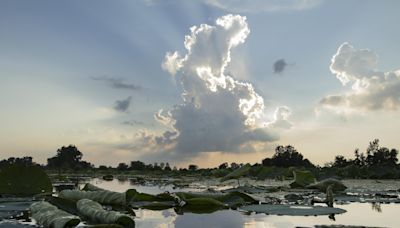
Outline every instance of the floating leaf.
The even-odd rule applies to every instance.
[[[77,201],[81,199],[90,199],[94,201],[98,202],[102,204],[108,204],[113,205],[111,204],[120,205],[126,205],[126,195],[125,193],[121,193],[102,190],[104,191],[91,191],[69,190],[64,190],[59,193],[59,197],[75,201]]]
[[[247,164],[233,171],[227,175],[222,178],[221,177],[221,181],[225,181],[231,179],[235,179],[239,178],[248,174],[251,168],[251,165]]]
[[[71,200],[63,198],[57,197],[52,197],[54,196],[47,198],[47,201],[55,206],[60,209],[72,214],[78,215],[78,212],[76,206],[76,201]]]
[[[0,195],[5,194],[3,195],[23,196],[23,197],[52,192],[52,185],[50,180],[46,173],[40,167],[36,166],[11,165],[1,169],[0,174]]]
[[[227,207],[226,205],[217,200],[210,198],[192,198],[185,200],[186,204],[182,207],[182,211],[186,212],[199,213],[210,213]]]
[[[274,215],[283,215],[300,216],[323,215],[338,214],[345,213],[346,210],[339,208],[328,207],[316,206],[302,206],[284,205],[262,204],[257,205],[250,205],[239,208],[245,211],[252,212],[269,214]]]
[[[295,181],[290,184],[291,188],[302,188],[315,182],[315,178],[313,174],[309,171],[293,171],[294,180]]]
[[[131,203],[131,206],[139,208],[147,209],[152,210],[163,210],[171,208],[176,206],[176,203],[173,201],[154,202],[149,202],[142,201],[138,202],[135,202]]]
[[[328,186],[332,185],[332,190],[335,192],[343,191],[348,188],[340,181],[336,179],[330,178],[323,180],[314,184],[311,184],[307,186],[307,188],[314,189],[318,189],[323,192],[326,192],[326,190],[328,187]]]
[[[88,219],[93,222],[97,223],[108,224],[117,224],[121,225],[125,227],[134,227],[134,221],[132,217],[128,215],[115,211],[108,211],[103,209],[102,205],[96,202],[89,199],[82,199],[77,202],[77,208],[80,215]]]
[[[84,191],[108,191],[105,189],[103,189],[92,184],[88,183],[86,183],[84,187],[81,189]]]
[[[219,201],[220,203],[228,205],[230,207],[235,207],[240,206],[245,204],[249,204],[259,202],[252,197],[244,193],[239,192],[235,191],[237,192],[231,192],[226,194],[214,193],[213,194],[189,193],[180,192],[175,194],[182,200],[185,201],[196,198],[207,198]]]
[[[79,217],[73,215],[59,209],[55,206],[47,202],[41,201],[42,202],[37,202],[31,205],[30,210],[31,208],[32,217],[36,220],[38,224],[45,227],[60,228],[72,227],[77,226],[80,222]]]

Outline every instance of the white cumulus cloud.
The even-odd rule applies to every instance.
[[[157,144],[161,146],[170,148],[169,153],[174,153],[182,157],[193,155],[200,152],[239,152],[253,150],[252,143],[259,144],[267,144],[278,139],[277,135],[270,132],[269,128],[263,127],[261,118],[264,111],[264,100],[254,89],[250,83],[236,80],[231,76],[226,74],[225,70],[231,60],[231,49],[244,42],[250,32],[245,17],[238,15],[226,15],[217,19],[215,25],[202,24],[190,28],[190,34],[186,36],[184,44],[187,53],[170,52],[166,54],[162,67],[173,76],[182,89],[182,103],[166,111],[160,110],[154,117],[172,130],[159,136],[152,136],[146,135],[146,140]],[[281,110],[278,117],[280,121],[287,121],[288,111]]]
[[[330,68],[332,73],[341,81],[343,85],[351,84],[349,91],[343,94],[331,95],[325,97],[319,102],[323,106],[331,109],[354,110],[360,110],[362,111],[383,109],[388,110],[397,110],[400,105],[400,70],[385,72],[378,70],[378,57],[373,51],[366,49],[356,49],[348,43],[343,43],[339,48],[336,54],[333,56]]]

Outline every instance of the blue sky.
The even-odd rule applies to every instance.
[[[388,98],[392,103],[376,108],[369,108],[377,96],[372,85],[359,91],[351,90],[351,85],[363,81],[375,83],[368,75],[355,73],[359,66],[351,66],[332,72],[330,66],[332,58],[345,41],[354,47],[353,55],[363,57],[359,49],[369,49],[379,56],[378,65],[372,67],[374,72],[395,72],[399,69],[398,54],[400,50],[399,1],[325,1],[321,0],[287,1],[258,0],[248,1],[197,0],[193,1],[175,0],[97,1],[35,1],[5,0],[0,2],[0,103],[1,109],[0,126],[0,158],[29,155],[42,164],[62,145],[75,144],[84,154],[84,159],[96,164],[116,164],[120,162],[140,159],[147,162],[166,161],[179,165],[195,162],[203,166],[214,166],[225,161],[256,162],[272,154],[274,146],[281,144],[292,144],[314,163],[322,164],[331,160],[337,153],[350,157],[357,146],[363,150],[372,139],[378,138],[387,146],[400,148],[395,136],[399,127],[397,104],[399,97],[396,91],[397,79],[376,85],[393,90],[384,90],[379,96],[385,104]],[[184,45],[185,36],[190,34],[190,27],[205,24],[219,28],[215,20],[229,14],[242,16],[231,20],[244,21],[250,31],[243,42],[234,46],[230,51],[231,60],[224,72],[235,80],[249,82],[264,102],[257,124],[251,126],[241,121],[247,115],[242,112],[234,115],[238,105],[223,110],[211,105],[214,94],[207,90],[194,96],[208,95],[189,114],[178,105],[190,107],[190,102],[182,99],[182,93],[189,90],[179,80],[194,77],[187,71],[193,66],[189,60],[174,77],[162,68],[167,52],[178,51],[183,58],[188,51]],[[206,148],[194,145],[207,137],[190,133],[202,128],[219,132]],[[154,116],[162,108],[164,117],[172,109],[181,114],[168,116],[179,125],[161,123]],[[237,137],[249,139],[236,147],[223,144],[237,141],[225,136],[237,130]],[[223,54],[219,48],[225,45],[218,40],[211,40],[214,50],[206,50],[210,56]],[[288,64],[280,74],[273,74],[273,63],[282,58]],[[321,103],[322,99],[339,94],[343,103]],[[353,74],[350,84],[343,86],[337,75]],[[290,123],[290,127],[283,129],[271,129],[281,120]],[[289,115],[275,115],[279,107],[287,107]],[[212,118],[199,123],[199,113],[205,113]],[[120,102],[127,104],[122,109],[115,106]],[[240,101],[234,93],[230,101]],[[227,123],[232,129],[220,123],[229,119]],[[228,31],[222,29],[218,36]],[[150,141],[158,145],[147,145]],[[208,109],[202,111],[199,105]]]

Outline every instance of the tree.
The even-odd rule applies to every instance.
[[[139,171],[145,170],[146,166],[145,163],[144,163],[140,161],[131,161],[130,169],[131,168],[133,170],[141,170]]]
[[[108,169],[107,166],[103,165],[100,165],[99,168],[99,170],[107,170]]]
[[[303,155],[297,151],[294,147],[290,145],[284,146],[281,145],[277,147],[276,146],[275,153],[272,158],[267,158],[262,161],[263,166],[269,166],[288,167],[295,166],[310,167],[314,167],[314,165],[307,159],[303,159]]]
[[[390,166],[394,166],[397,164],[398,160],[397,156],[398,154],[398,150],[394,149],[389,150],[388,148],[379,146],[379,141],[380,140],[376,139],[371,142],[370,143],[367,149],[366,165],[371,166],[383,166],[381,165]]]
[[[334,167],[342,168],[347,166],[351,164],[351,161],[346,160],[344,157],[344,156],[339,155],[335,157],[335,160],[333,164],[331,165]]]
[[[232,162],[230,166],[231,169],[235,169],[240,168],[240,165],[234,162]]]
[[[171,171],[172,170],[168,162],[167,162],[164,169],[166,171]]]
[[[11,157],[7,159],[1,160],[0,163],[0,168],[3,167],[10,165],[16,164],[18,165],[27,166],[38,165],[34,163],[32,157],[26,156],[25,157],[19,158]]]
[[[357,166],[361,166],[361,156],[359,154],[359,149],[357,148],[354,153],[355,155],[355,159],[353,160],[353,164]]]
[[[153,168],[153,170],[162,170],[161,166],[157,164],[159,163],[155,162]]]
[[[218,168],[221,169],[227,169],[228,167],[228,163],[226,162],[221,164],[220,164]]]
[[[53,157],[48,159],[47,166],[50,168],[68,168],[73,169],[80,168],[81,159],[83,155],[78,149],[75,145],[70,145],[66,147],[64,146],[57,150],[57,155]]]
[[[188,170],[192,171],[196,171],[198,168],[198,166],[193,164],[191,164],[188,166]]]
[[[125,163],[119,163],[118,167],[117,165],[117,170],[121,171],[125,171],[128,170],[128,165]]]

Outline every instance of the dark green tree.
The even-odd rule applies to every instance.
[[[117,170],[122,171],[127,171],[128,169],[128,165],[125,163],[119,163],[117,167]]]
[[[165,166],[164,170],[167,171],[171,171],[172,170],[168,162],[165,164]]]
[[[79,151],[77,147],[73,145],[69,145],[68,147],[64,146],[57,150],[57,155],[48,159],[47,162],[47,167],[52,168],[61,169],[59,168],[76,169],[83,168],[88,166],[92,167],[93,166],[89,163],[81,161],[83,154]]]
[[[146,166],[145,163],[144,163],[140,161],[131,161],[130,169],[131,168],[133,170],[145,170]]]
[[[308,159],[304,159],[302,154],[297,151],[294,147],[290,145],[284,146],[281,145],[277,147],[276,146],[275,153],[272,158],[267,158],[262,161],[262,164],[265,166],[289,167],[294,166],[310,167],[314,167],[314,166]]]
[[[228,163],[226,162],[221,164],[220,164],[218,168],[221,169],[227,169],[228,167]]]
[[[351,165],[352,162],[345,159],[344,156],[340,155],[337,155],[335,158],[334,163],[331,165],[334,167],[343,168],[348,166]]]

